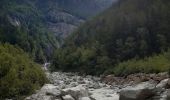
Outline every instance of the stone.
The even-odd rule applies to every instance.
[[[52,96],[40,95],[33,95],[30,97],[28,97],[24,100],[52,100]]]
[[[70,85],[70,87],[74,87],[78,86],[78,83],[76,82],[71,82]]]
[[[92,100],[88,97],[83,97],[78,100]]]
[[[66,95],[61,98],[64,100],[75,100],[72,96],[68,95]]]
[[[118,91],[113,89],[107,88],[101,88],[99,89],[91,89],[89,90],[91,95],[90,94],[90,98],[92,98],[92,100],[119,100],[119,94],[115,92]]]
[[[168,90],[167,93],[167,100],[170,100],[170,90]]]
[[[170,78],[167,83],[166,88],[170,88]]]
[[[47,91],[46,90],[46,95],[59,96],[61,95],[61,91],[57,89],[52,89]]]
[[[31,95],[31,96],[26,98],[25,100],[52,100],[54,96],[55,97],[59,97],[61,94],[60,90],[58,90],[58,87],[53,85],[54,84],[46,84],[35,94]]]
[[[64,89],[61,91],[62,95],[68,95],[69,94],[70,95],[77,100],[80,98],[84,97],[88,97],[88,90],[80,85],[75,87],[69,88]]]
[[[154,89],[155,89],[155,85],[154,83],[146,82],[142,82],[142,83],[135,86],[134,87],[130,86],[125,88],[120,91],[120,99],[118,100],[146,100],[148,98],[153,97],[156,93]]]
[[[117,80],[114,79],[114,75],[109,75],[107,76],[102,79],[105,83],[110,84],[114,82],[115,81]]]
[[[163,88],[167,87],[169,79],[165,79],[161,81],[156,87],[157,88]]]

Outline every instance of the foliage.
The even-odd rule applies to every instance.
[[[47,82],[45,75],[38,64],[34,63],[29,57],[26,53],[17,46],[13,46],[8,44],[0,44],[0,91],[0,98],[1,100],[5,98],[17,99],[18,100],[22,98],[27,95],[31,94],[32,93],[46,82]]]
[[[169,60],[170,54],[169,56],[170,52],[167,52],[162,54],[151,56],[153,57],[147,57],[143,59],[134,59],[119,63],[113,70],[114,74],[116,75],[123,76],[127,75],[141,72],[146,73],[155,73],[168,71],[170,67],[170,62],[169,64],[170,58]]]

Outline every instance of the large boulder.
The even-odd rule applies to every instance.
[[[156,93],[155,90],[155,84],[153,83],[148,82],[144,82],[142,83],[137,85],[132,87],[132,86],[127,87],[121,90],[120,93],[120,99],[118,100],[147,100],[145,99],[153,97]]]
[[[62,95],[68,95],[69,94],[70,95],[77,100],[78,100],[83,97],[88,97],[88,90],[81,85],[75,87],[69,88],[64,89],[61,91]]]

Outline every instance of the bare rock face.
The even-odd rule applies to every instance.
[[[44,16],[46,24],[47,22],[48,29],[52,32],[57,36],[61,38],[61,39],[67,37],[71,33],[85,21],[89,18],[101,12],[106,9],[112,5],[112,3],[116,2],[118,0],[49,0],[44,0],[43,2],[40,0],[39,0],[37,4],[44,13],[45,17]],[[45,7],[44,9],[41,7]]]
[[[67,12],[61,11],[51,10],[53,11],[51,11],[47,14],[47,18],[45,19],[47,19],[48,29],[54,33],[55,35],[60,37],[63,38],[67,37],[67,36],[75,30],[78,26],[84,22],[84,20],[76,16],[72,15]]]

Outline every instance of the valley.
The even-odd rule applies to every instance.
[[[170,0],[0,0],[0,100],[170,100],[170,38]]]

